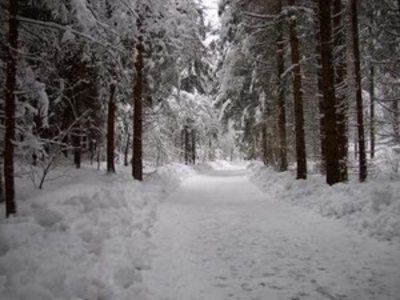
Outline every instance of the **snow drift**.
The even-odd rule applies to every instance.
[[[149,267],[150,230],[154,223],[157,203],[166,191],[172,191],[190,172],[188,168],[177,165],[160,168],[154,172],[158,177],[153,176],[144,184],[132,181],[126,174],[114,176],[97,175],[97,179],[60,187],[50,192],[45,191],[39,195],[24,201],[20,208],[21,213],[18,217],[2,221],[0,228],[0,299],[15,300],[28,300],[83,299],[88,300],[111,299],[145,299],[146,292],[142,284],[141,271]],[[161,189],[154,189],[160,185]]]
[[[391,242],[400,245],[400,184],[397,182],[391,182],[373,181],[361,184],[352,182],[345,184],[337,184],[333,186],[328,186],[321,175],[311,175],[306,181],[300,180],[295,180],[292,174],[288,172],[279,173],[263,166],[262,163],[253,163],[249,165],[251,180],[270,196],[279,199],[291,202],[291,203],[312,209],[322,215],[342,220],[352,227],[359,231],[367,234],[379,240]]]

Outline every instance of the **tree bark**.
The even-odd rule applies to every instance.
[[[371,62],[370,71],[370,83],[369,87],[370,101],[370,155],[371,159],[374,159],[375,155],[375,78],[374,80],[375,74],[375,69]]]
[[[287,156],[287,145],[286,122],[286,110],[285,95],[284,82],[282,77],[284,73],[284,48],[283,33],[282,18],[280,17],[277,28],[278,33],[277,44],[277,51],[278,73],[279,90],[278,97],[278,123],[279,145],[279,156],[278,171],[282,172],[286,171],[288,167]],[[279,9],[278,13],[281,14],[282,12],[282,1],[280,0],[279,3]]]
[[[268,134],[268,130],[267,123],[265,120],[262,130],[262,138],[263,156],[263,162],[265,166],[269,166],[270,165],[269,154],[270,150],[269,147]]]
[[[360,182],[364,182],[367,177],[367,163],[365,145],[364,123],[363,116],[363,101],[362,96],[361,73],[360,53],[359,44],[358,17],[358,0],[352,0],[351,6],[352,12],[352,29],[353,41],[354,63],[355,74],[356,88],[356,97],[357,119],[358,136],[359,156],[358,155],[359,163],[359,178]]]
[[[188,126],[185,126],[184,131],[184,149],[185,165],[188,165],[189,163],[189,131],[188,133],[189,129],[186,127]]]
[[[116,88],[115,83],[112,83],[110,87],[110,92],[108,104],[108,111],[107,134],[107,173],[116,173],[115,166],[115,115],[116,111],[115,94]]]
[[[136,74],[136,79],[134,89],[134,110],[133,133],[133,147],[132,170],[132,175],[135,180],[142,181],[143,179],[143,145],[142,141],[143,135],[143,93],[144,71],[144,53],[145,51],[143,43],[143,38],[139,36],[139,40],[136,47],[137,55],[135,64]],[[141,22],[139,18],[138,25],[139,32],[140,32],[141,26]]]
[[[336,49],[335,65],[336,71],[336,85],[337,91],[336,96],[337,136],[337,142],[339,158],[339,172],[340,176],[339,181],[347,181],[348,179],[347,165],[348,155],[347,119],[348,105],[346,94],[344,90],[346,85],[346,75],[347,71],[346,66],[347,65],[346,58],[346,39],[344,33],[344,27],[343,25],[344,21],[342,0],[334,0],[333,24],[334,26],[334,45]]]
[[[192,164],[195,165],[196,161],[196,133],[194,129],[192,129],[191,134],[192,132],[192,137],[191,135],[192,141],[191,149],[192,151]]]
[[[74,150],[74,163],[76,168],[79,169],[81,166],[81,156],[82,152],[81,145],[81,129],[79,124],[77,131],[74,136],[73,138]]]
[[[300,59],[299,46],[299,40],[297,34],[297,27],[296,14],[292,14],[290,22],[290,38],[291,54],[293,69],[293,91],[294,95],[295,117],[296,145],[297,167],[297,179],[307,179],[307,169],[306,148],[305,141],[304,122],[303,99],[302,85],[301,74]],[[295,0],[289,0],[288,3],[292,8],[295,4]]]
[[[8,47],[8,55],[5,92],[5,138],[4,161],[5,196],[6,204],[6,218],[16,213],[15,191],[14,174],[14,152],[15,148],[14,143],[16,136],[16,127],[15,122],[16,104],[15,100],[16,82],[17,58],[17,53],[14,51],[18,49],[18,22],[16,18],[18,11],[18,0],[9,0],[9,24]]]
[[[5,201],[4,191],[3,174],[3,169],[4,168],[0,169],[0,203],[4,203]],[[2,156],[0,159],[3,159]]]
[[[340,181],[340,176],[339,153],[337,145],[336,133],[336,124],[337,120],[336,113],[336,100],[333,63],[333,56],[331,16],[331,0],[319,0],[319,15],[320,37],[320,44],[322,68],[323,105],[322,106],[323,110],[321,113],[324,119],[324,127],[325,138],[321,139],[325,142],[326,168],[326,180],[329,185],[332,185]]]
[[[128,156],[129,152],[130,140],[130,135],[131,134],[127,133],[127,136],[124,156],[124,166],[128,166],[129,164]]]
[[[319,115],[320,143],[320,150],[321,154],[320,163],[321,164],[320,169],[321,173],[326,175],[326,141],[325,143],[326,135],[326,126],[325,109],[324,105],[325,105],[323,94],[324,89],[323,80],[322,68],[319,66],[322,66],[321,53],[320,34],[319,29],[317,29],[316,40],[317,40],[316,47],[317,62],[318,68],[317,72],[318,94]],[[319,19],[317,23],[319,27]]]
[[[81,140],[81,136],[82,132],[81,127],[82,127],[80,119],[77,124],[77,128],[75,130],[73,138],[74,156],[74,163],[76,168],[80,170],[81,164],[82,149]],[[84,98],[79,98],[80,94],[78,97],[74,99],[75,108],[77,113],[75,117],[76,118],[78,118],[80,111],[80,100]]]

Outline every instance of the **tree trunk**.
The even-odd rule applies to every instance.
[[[5,192],[6,208],[6,216],[8,217],[16,213],[15,193],[14,172],[14,145],[16,129],[15,121],[16,105],[15,99],[16,83],[17,57],[17,53],[14,51],[18,49],[18,22],[16,18],[18,11],[18,0],[9,0],[9,21],[8,50],[5,96],[5,138],[4,161]]]
[[[303,101],[303,97],[301,75],[300,59],[299,48],[299,40],[297,34],[297,22],[295,18],[290,20],[290,38],[291,54],[293,69],[293,91],[294,95],[295,117],[296,146],[297,166],[297,179],[307,179],[307,170],[306,147],[305,143],[304,120]],[[295,0],[289,0],[288,3],[292,8],[295,4]]]
[[[331,0],[319,0],[319,16],[320,38],[320,44],[322,68],[323,105],[322,106],[323,111],[321,113],[323,116],[324,121],[322,125],[325,127],[323,131],[326,137],[321,139],[325,143],[326,171],[326,180],[329,185],[332,185],[340,181],[340,175],[339,154],[336,136],[336,124],[337,120],[336,113],[336,99],[334,77],[332,46],[331,6]]]
[[[3,170],[1,167],[0,172],[0,203],[4,203],[5,202],[4,191],[3,174]],[[2,161],[3,159],[4,158],[0,158]]]
[[[192,133],[191,137],[192,139],[192,143],[191,147],[192,153],[192,164],[195,165],[196,161],[196,133],[194,129],[192,129],[191,133]]]
[[[137,55],[135,64],[136,74],[136,79],[134,89],[134,110],[133,133],[133,148],[132,171],[132,175],[135,180],[143,181],[143,146],[142,142],[143,134],[143,92],[144,70],[144,60],[143,56],[145,51],[143,43],[143,40],[140,36],[138,43],[136,47]],[[140,21],[138,21],[138,27],[140,30],[141,26]]]
[[[359,154],[359,178],[360,182],[364,182],[367,177],[367,163],[365,147],[364,123],[363,116],[363,101],[362,96],[361,73],[360,53],[359,44],[358,17],[358,0],[352,0],[351,6],[352,10],[352,29],[353,41],[354,63],[355,72],[356,90],[356,97],[357,119],[358,136]]]
[[[370,71],[370,83],[369,87],[370,101],[370,155],[371,159],[374,159],[375,155],[375,82],[374,78],[375,76],[375,69],[371,62]]]
[[[263,162],[265,166],[269,166],[270,165],[269,154],[270,148],[269,150],[268,135],[267,133],[268,129],[267,124],[266,119],[262,129],[262,138],[263,156]]]
[[[369,77],[369,81],[370,111],[370,129],[369,133],[370,135],[370,158],[374,160],[375,154],[375,126],[376,128],[375,112],[375,68],[373,60],[375,55],[375,46],[372,40],[369,45],[370,56],[369,69],[370,72]],[[374,5],[371,5],[369,9],[369,21],[370,21],[368,34],[373,40],[375,37],[373,29],[374,23]],[[398,0],[398,1],[400,5],[400,0]]]
[[[344,22],[342,0],[334,0],[334,15],[333,19],[334,29],[334,44],[337,52],[335,57],[336,77],[336,87],[337,91],[336,96],[337,103],[336,104],[337,126],[337,140],[339,159],[339,165],[340,181],[347,181],[348,179],[347,163],[348,159],[348,148],[347,117],[348,107],[347,96],[345,92],[346,82],[346,75],[347,71],[346,67],[347,63],[346,58],[346,39],[344,33],[344,28],[343,24]]]
[[[394,139],[393,139],[396,144],[400,143],[400,128],[399,115],[400,117],[399,108],[399,102],[397,99],[393,99],[392,102],[391,108],[393,116],[392,117],[392,121],[393,133]]]
[[[281,172],[286,171],[288,167],[287,156],[287,146],[286,123],[286,110],[285,95],[284,82],[282,77],[284,73],[284,48],[282,18],[280,18],[278,25],[277,53],[278,71],[279,90],[278,99],[278,123],[279,145],[279,161],[278,170]],[[282,12],[282,1],[280,0],[279,3],[279,14],[283,13]]]
[[[130,135],[128,132],[127,137],[126,144],[124,154],[124,166],[128,166],[129,164],[128,156],[129,152],[130,140]]]
[[[116,173],[115,166],[115,116],[116,110],[115,95],[116,87],[113,82],[110,87],[110,92],[108,106],[108,112],[107,135],[107,173]]]
[[[73,138],[74,154],[74,163],[76,168],[79,169],[81,166],[81,156],[82,152],[81,145],[81,130],[79,125],[76,133],[75,133]]]
[[[189,134],[187,126],[185,126],[184,131],[184,149],[185,165],[188,165],[189,163]]]
[[[325,109],[324,105],[325,105],[323,94],[324,87],[323,84],[322,71],[320,67],[318,67],[317,75],[318,77],[318,95],[319,115],[320,137],[321,165],[320,167],[321,173],[326,175],[326,141],[325,143],[326,137],[326,126]],[[321,55],[320,56],[321,51],[320,42],[320,36],[318,32],[317,39],[317,52],[318,57],[317,62],[318,66],[322,66]]]

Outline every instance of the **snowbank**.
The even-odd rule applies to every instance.
[[[279,199],[285,200],[297,205],[309,208],[323,215],[341,220],[361,232],[363,232],[379,240],[385,240],[400,245],[400,182],[384,182],[374,181],[362,184],[358,183],[338,184],[331,187],[326,184],[323,177],[316,175],[309,176],[309,180],[295,180],[293,175],[288,172],[278,173],[270,169],[266,168],[260,163],[254,163],[249,166],[251,180],[270,196]]]
[[[216,160],[214,161],[209,161],[204,163],[198,164],[195,167],[196,170],[202,172],[202,171],[219,170],[245,170],[246,168],[246,163],[242,162],[231,162],[224,160]]]
[[[157,177],[149,175],[147,183],[134,182],[125,174],[113,176],[100,175],[94,172],[89,180],[83,180],[79,183],[67,184],[51,191],[44,191],[20,203],[20,213],[18,217],[1,221],[0,228],[0,299],[15,300],[43,300],[66,299],[81,300],[146,299],[146,292],[141,282],[141,271],[149,267],[150,230],[155,220],[155,213],[158,200],[178,185],[190,172],[188,168],[177,165],[171,165],[156,170]]]

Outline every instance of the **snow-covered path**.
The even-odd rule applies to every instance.
[[[260,192],[247,178],[244,171],[234,170],[225,171],[212,171],[194,176],[188,180],[160,206],[158,213],[158,222],[154,230],[153,241],[155,245],[153,268],[145,274],[145,283],[150,291],[150,300],[226,300],[230,299],[245,300],[255,299],[276,300],[325,300],[400,300],[400,253],[396,248],[360,235],[348,229],[341,224],[297,207],[292,206],[277,199],[269,199],[267,194]]]

